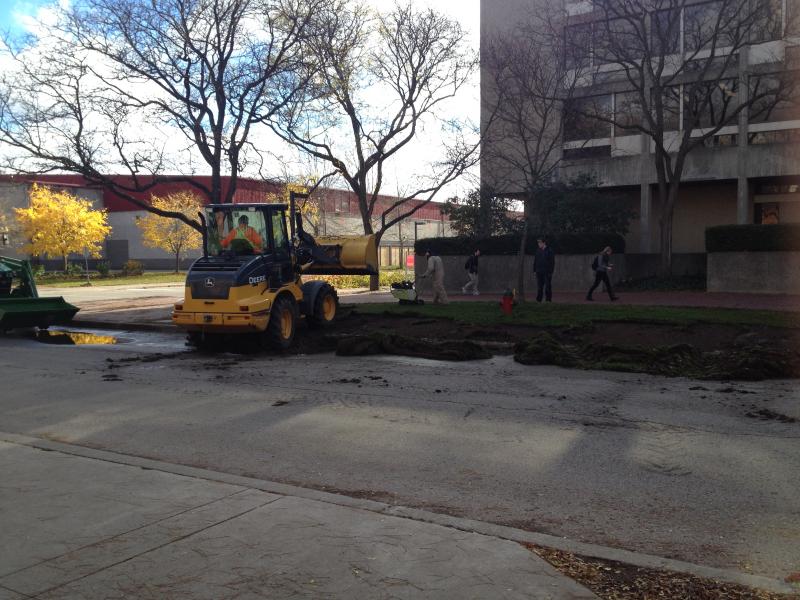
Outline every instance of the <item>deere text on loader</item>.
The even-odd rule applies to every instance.
[[[174,324],[188,332],[190,341],[200,347],[213,347],[225,336],[231,334],[255,334],[266,346],[285,350],[292,344],[299,318],[304,318],[310,326],[326,326],[335,319],[338,308],[338,296],[332,286],[322,281],[302,281],[303,275],[378,274],[377,250],[374,235],[314,238],[303,230],[301,214],[295,210],[295,197],[301,194],[291,193],[289,204],[238,204],[208,205],[200,215],[203,226],[204,256],[196,260],[187,275],[184,301],[176,304],[172,316]],[[287,232],[287,210],[290,228]]]

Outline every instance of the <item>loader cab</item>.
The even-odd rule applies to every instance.
[[[241,264],[251,262],[258,258],[258,262],[266,268],[266,275],[271,287],[277,287],[294,279],[294,269],[289,236],[286,225],[287,204],[227,204],[225,205],[208,205],[205,210],[206,230],[206,252],[209,257],[218,257]]]

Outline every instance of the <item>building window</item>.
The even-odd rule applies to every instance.
[[[565,105],[564,116],[564,141],[576,141],[611,137],[611,122],[603,122],[600,118],[609,118],[611,113],[611,95],[603,95],[573,99]]]
[[[733,21],[735,26],[740,25],[735,18],[727,17],[722,14],[724,6],[722,2],[716,1],[687,6],[684,10],[684,50],[691,52],[710,49],[713,45],[717,50],[730,45],[730,38],[727,34],[726,26]]]
[[[611,145],[603,145],[601,146],[587,146],[575,148],[563,148],[563,158],[566,160],[600,158],[611,157]]]
[[[752,9],[754,20],[750,34],[750,41],[754,43],[764,42],[781,39],[783,32],[783,0],[753,0]]]
[[[680,50],[681,11],[678,7],[673,9],[656,11],[653,15],[652,22],[651,42],[654,56],[677,54]]]
[[[738,145],[738,136],[735,134],[724,134],[722,135],[718,135],[707,138],[703,141],[703,145],[708,148],[731,147]]]
[[[780,130],[757,132],[751,132],[748,137],[749,144],[754,145],[783,144],[800,144],[800,129],[789,129],[785,130]]]
[[[786,16],[784,30],[787,36],[793,36],[800,35],[800,0],[786,0]]]
[[[590,67],[592,60],[592,28],[591,24],[580,24],[565,27],[565,51],[566,67],[569,69],[576,69]]]
[[[726,79],[717,81],[705,82],[684,86],[683,104],[684,128],[704,128],[720,126],[733,122],[732,117],[736,107],[736,98],[738,87],[738,79]]]
[[[749,121],[753,123],[774,122],[796,120],[800,119],[800,92],[797,74],[789,72],[750,77],[750,97],[754,99],[749,111]]]
[[[616,137],[636,135],[638,131],[635,127],[641,124],[643,115],[639,94],[638,92],[615,93],[614,103],[615,123],[614,133]]]
[[[593,23],[593,41],[592,48],[594,66],[616,62],[629,63],[637,61],[645,54],[645,50],[642,46],[642,37],[634,24],[625,19],[606,20]]]

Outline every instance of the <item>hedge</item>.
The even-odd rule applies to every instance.
[[[504,235],[478,240],[466,237],[427,238],[418,240],[415,244],[415,253],[422,254],[429,249],[433,254],[444,255],[468,255],[473,253],[475,249],[479,249],[483,255],[513,255],[518,253],[521,240],[521,235]],[[615,253],[625,253],[625,241],[623,237],[617,234],[559,234],[544,237],[557,254],[595,254],[607,246],[611,247]],[[533,255],[538,248],[536,235],[529,235],[526,246],[526,254]]]
[[[726,225],[707,228],[705,232],[705,243],[707,252],[738,252],[745,251],[764,252],[787,251],[800,251],[800,224],[776,224],[772,225]]]

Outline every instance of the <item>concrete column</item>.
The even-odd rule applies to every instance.
[[[747,224],[752,223],[752,200],[751,187],[748,178],[747,149],[749,132],[748,121],[748,110],[744,109],[738,114],[737,161],[737,224]],[[747,102],[749,98],[749,48],[745,47],[740,50],[739,63],[739,73],[737,98],[742,102]]]
[[[750,181],[746,176],[739,176],[737,180],[737,224],[748,224],[752,223],[752,197]]]
[[[652,187],[646,180],[641,184],[640,191],[640,207],[639,211],[640,223],[640,243],[639,252],[644,254],[652,252],[653,244],[651,243],[652,229],[651,225],[652,201]]]

